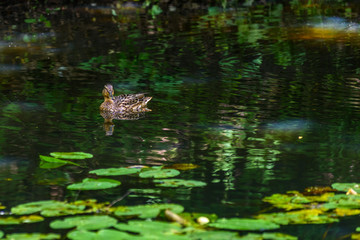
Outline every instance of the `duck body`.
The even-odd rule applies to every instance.
[[[137,113],[151,111],[151,110],[147,108],[147,104],[153,97],[147,97],[143,94],[125,94],[117,96],[114,96],[114,90],[112,84],[106,84],[103,89],[102,94],[104,98],[104,102],[100,106],[100,111],[105,112],[118,113],[116,114],[123,113]]]

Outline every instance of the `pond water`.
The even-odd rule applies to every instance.
[[[150,181],[121,176],[122,186],[106,191],[77,192],[66,190],[67,185],[89,176],[89,170],[108,167],[125,167],[133,165],[159,166],[180,163],[195,163],[199,168],[182,172],[181,178],[204,181],[208,185],[202,188],[158,190],[151,198],[131,194],[120,202],[125,205],[142,204],[152,202],[172,202],[182,204],[187,211],[215,213],[223,217],[248,217],[268,207],[262,201],[263,197],[292,190],[300,190],[312,186],[328,186],[336,182],[360,182],[360,54],[359,5],[341,2],[337,4],[313,6],[279,3],[225,9],[213,7],[185,10],[174,9],[156,16],[147,13],[139,5],[105,4],[84,4],[61,6],[34,5],[31,9],[22,4],[8,5],[1,17],[0,40],[0,192],[2,204],[9,207],[22,203],[39,200],[71,200],[92,198],[110,202],[124,195],[129,189],[154,188]],[[140,116],[138,120],[113,120],[113,126],[105,125],[98,106],[103,102],[101,91],[106,83],[114,84],[115,94],[140,92],[153,97],[148,106],[152,111]],[[83,168],[69,166],[53,169],[39,168],[39,155],[47,155],[55,151],[82,151],[95,155]],[[303,239],[320,239],[326,231],[328,239],[335,239],[355,230],[347,227],[350,223],[344,221],[329,229],[329,225],[292,226],[285,230]]]

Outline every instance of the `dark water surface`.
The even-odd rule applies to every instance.
[[[176,163],[192,163],[201,166],[196,169],[182,172],[181,178],[205,181],[208,185],[204,188],[159,190],[155,198],[128,196],[120,204],[141,204],[151,202],[171,202],[184,204],[186,211],[215,213],[224,217],[248,217],[264,209],[262,198],[276,192],[283,193],[289,190],[301,190],[310,186],[328,186],[335,182],[360,182],[360,53],[359,6],[342,4],[311,7],[281,4],[262,5],[227,9],[209,8],[186,12],[173,11],[153,18],[136,5],[126,8],[121,5],[83,5],[72,6],[36,6],[27,12],[18,11],[19,5],[5,7],[0,30],[0,190],[2,204],[9,207],[30,201],[51,199],[68,200],[95,198],[101,201],[112,201],[133,188],[154,188],[149,181],[127,177],[119,178],[123,185],[113,190],[75,193],[65,189],[68,184],[82,180],[92,169],[138,165],[166,165]],[[153,98],[147,106],[153,110],[138,120],[115,120],[112,135],[106,136],[101,115],[98,109],[102,101],[101,91],[105,83],[112,83],[117,94],[144,92]],[[87,168],[65,167],[50,170],[39,168],[39,155],[46,155],[54,151],[80,151],[92,153],[95,157],[87,162]],[[328,225],[297,227],[289,227],[289,233],[295,233],[301,239],[319,239],[328,231],[327,239],[335,239],[353,231],[340,223],[329,229]]]

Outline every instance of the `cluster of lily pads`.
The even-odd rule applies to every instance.
[[[297,239],[297,237],[273,231],[284,225],[293,224],[317,224],[337,222],[341,216],[360,215],[360,196],[356,192],[360,190],[360,186],[354,183],[336,183],[331,187],[315,188],[308,188],[302,193],[295,191],[290,191],[285,194],[275,194],[262,199],[281,211],[260,214],[249,218],[219,218],[214,214],[186,213],[181,205],[172,203],[165,204],[151,204],[131,206],[114,206],[108,203],[99,203],[95,200],[81,200],[73,202],[63,202],[51,200],[26,203],[11,208],[11,215],[0,217],[0,225],[27,224],[39,222],[51,217],[59,218],[50,222],[50,228],[66,232],[66,239],[81,240],[123,239],[136,240],[144,239],[195,240],[246,239],[254,240],[269,239],[290,240]],[[68,185],[67,190],[95,190],[111,188],[120,185],[120,181],[104,177],[124,175],[152,179],[156,186],[163,187],[183,187],[187,188],[202,187],[207,184],[200,181],[173,178],[180,175],[180,171],[196,168],[195,164],[176,164],[165,167],[155,167],[133,166],[129,167],[98,169],[90,171],[94,178],[86,178],[81,182]],[[62,166],[68,164],[81,166],[73,160],[91,158],[91,154],[79,152],[63,153],[50,153],[51,156],[40,156],[40,167],[51,168]],[[15,233],[5,235],[0,229],[0,238],[9,240],[26,239],[62,239],[65,237],[57,233]],[[360,239],[360,234],[354,233],[352,239]],[[239,234],[242,230],[245,234]],[[261,231],[255,234],[254,231]],[[343,191],[348,193],[338,193]],[[0,205],[0,209],[5,207]]]

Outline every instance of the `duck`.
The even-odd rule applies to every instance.
[[[138,113],[152,111],[147,108],[147,104],[153,97],[146,97],[143,93],[135,94],[125,94],[117,96],[114,96],[114,87],[110,84],[106,84],[102,90],[102,94],[104,98],[104,102],[100,106],[100,111],[103,112],[116,113],[117,116],[120,113]]]

